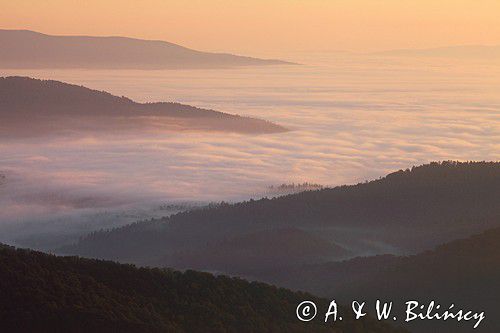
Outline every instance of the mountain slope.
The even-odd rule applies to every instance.
[[[298,264],[320,262],[343,259],[351,255],[348,251],[328,240],[296,228],[283,228],[266,230],[226,239],[197,248],[187,250],[162,259],[177,268],[189,268],[201,270],[213,270],[237,275],[252,276],[261,276],[268,271],[283,270]]]
[[[435,300],[442,305],[456,303],[457,308],[464,307],[471,309],[485,311],[488,319],[478,332],[499,332],[500,324],[495,320],[500,314],[498,304],[500,297],[500,228],[496,228],[471,237],[454,241],[437,247],[433,250],[407,257],[385,256],[358,258],[342,262],[314,265],[307,265],[282,274],[278,273],[272,281],[284,286],[309,291],[327,297],[335,297],[341,301],[360,298],[372,301],[381,297],[402,304],[407,300],[413,299],[423,301]],[[441,327],[440,332],[455,332],[461,325],[465,332],[471,331],[470,325],[452,323]],[[431,328],[437,329],[435,321],[425,325],[421,323],[416,327],[427,333]]]
[[[287,130],[278,125],[262,120],[223,113],[175,103],[137,103],[125,97],[114,96],[108,93],[52,80],[40,80],[23,77],[6,77],[0,79],[0,115],[2,119],[0,126],[0,134],[22,135],[23,130],[29,131],[32,135],[74,130],[107,130],[111,128],[117,131],[124,131],[137,129],[162,130],[209,130],[228,131],[246,133],[273,133]]]
[[[312,299],[322,308],[327,308],[328,302],[303,293],[296,293],[259,283],[251,283],[241,280],[190,271],[184,273],[154,269],[140,269],[127,265],[68,257],[57,257],[37,252],[0,246],[0,326],[5,331],[28,332],[191,332],[345,332],[397,332],[385,324],[369,319],[354,322],[352,316],[347,313],[342,322],[326,325],[320,319],[307,323],[300,322],[295,316],[295,308],[303,299]]]
[[[290,63],[277,60],[267,60],[220,53],[211,53],[195,51],[172,43],[161,41],[153,41],[121,37],[62,36],[53,36],[26,30],[0,30],[0,68],[71,68],[116,69],[164,69],[217,68],[241,66],[278,65]]]
[[[230,254],[225,268],[235,264],[230,257],[238,254],[240,262],[254,262],[255,243],[240,241],[256,234],[264,235],[272,230],[293,228],[302,234],[303,239],[319,239],[333,248],[337,246],[350,252],[351,256],[391,253],[395,254],[416,253],[448,241],[473,234],[499,225],[500,209],[498,202],[500,195],[500,163],[488,162],[474,162],[468,163],[444,162],[430,164],[396,172],[378,180],[361,184],[307,192],[271,199],[265,199],[234,204],[221,204],[178,214],[163,219],[137,223],[121,228],[93,233],[74,245],[59,249],[60,253],[95,257],[155,266],[177,266],[202,268],[206,270],[220,270],[223,265],[212,252],[218,249]],[[271,257],[288,252],[292,253],[308,242],[295,239],[280,243],[271,241],[266,254]],[[319,252],[307,259],[313,262],[325,261],[325,253]],[[275,267],[251,277],[264,279],[272,274]],[[246,276],[247,270],[231,271],[231,273]],[[196,260],[184,255],[186,253],[198,253]],[[335,256],[336,251],[330,250],[331,257]],[[264,258],[260,269],[266,266]],[[239,246],[236,253],[233,245]]]

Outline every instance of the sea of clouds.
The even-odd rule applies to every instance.
[[[179,132],[120,135],[112,133],[80,136],[3,140],[0,144],[0,172],[7,178],[0,187],[0,228],[5,242],[19,239],[31,232],[35,235],[41,231],[71,230],[71,235],[171,213],[157,208],[169,203],[191,203],[195,206],[212,201],[233,201],[262,196],[269,185],[309,182],[332,186],[374,179],[396,170],[437,160],[500,160],[500,65],[444,59],[405,59],[342,55],[303,60],[304,65],[229,70],[111,71],[59,70],[55,71],[2,71],[2,76],[19,75],[60,80],[126,96],[138,101],[175,101],[216,110],[267,119],[288,127],[291,132],[256,136],[226,133]]]

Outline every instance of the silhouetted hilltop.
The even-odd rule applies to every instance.
[[[247,133],[270,133],[286,131],[284,127],[262,120],[228,114],[211,110],[202,109],[177,103],[137,103],[125,97],[114,96],[106,92],[93,90],[84,87],[51,80],[40,80],[23,77],[6,77],[0,79],[0,114],[2,121],[0,132],[18,134],[22,134],[22,130],[30,130],[31,134],[42,133],[53,133],[58,131],[79,130],[93,130],[106,129],[127,130],[137,128],[151,128],[159,130],[168,130],[191,129],[229,131]]]
[[[219,68],[241,66],[277,65],[290,64],[284,61],[237,56],[231,54],[202,52],[193,50],[171,43],[163,41],[154,41],[120,37],[63,36],[53,36],[26,30],[0,30],[0,68],[83,68],[106,69],[166,69]]]
[[[473,310],[484,310],[488,319],[478,331],[483,332],[499,332],[500,324],[497,320],[500,314],[498,304],[500,291],[500,228],[495,228],[478,235],[441,245],[433,250],[406,257],[400,257],[388,255],[353,259],[347,261],[316,265],[306,265],[295,270],[279,273],[271,281],[283,286],[305,290],[327,297],[335,297],[341,301],[348,301],[352,299],[364,299],[373,301],[380,297],[402,304],[407,300],[415,299],[424,302],[435,301],[447,307],[452,303],[456,304],[456,308],[466,307]],[[458,324],[454,322],[440,328],[439,332],[473,331],[468,324]],[[434,321],[424,325],[416,325],[423,332],[428,332],[441,327]]]
[[[344,320],[325,325],[320,317],[309,323],[300,322],[295,315],[296,306],[304,300],[314,300],[322,312],[328,308],[328,301],[303,293],[296,293],[260,283],[250,283],[243,280],[189,271],[184,273],[157,269],[139,269],[129,265],[70,257],[57,257],[37,252],[0,246],[0,325],[3,331],[16,332],[212,332],[378,332],[403,332],[370,318],[354,321],[350,312],[345,311]]]
[[[299,183],[295,184],[295,183],[288,184],[284,183],[276,186],[272,185],[268,187],[266,193],[268,196],[279,195],[284,195],[297,193],[305,191],[318,190],[324,188],[324,186],[319,184],[305,182],[303,183]]]
[[[413,253],[431,248],[438,244],[485,230],[490,227],[499,226],[500,206],[497,201],[500,196],[500,163],[492,162],[444,162],[434,163],[396,172],[377,180],[360,184],[306,192],[270,199],[253,200],[235,204],[221,204],[178,214],[163,219],[137,223],[113,230],[96,232],[82,239],[79,243],[61,250],[65,253],[152,265],[171,265],[178,261],[171,257],[186,251],[200,251],[199,261],[204,259],[204,249],[208,243],[215,249],[232,238],[235,243],[249,235],[272,229],[295,228],[312,237],[317,237],[348,250],[352,255]],[[285,245],[291,252],[300,242],[294,239],[275,248],[269,247],[268,256],[283,251]],[[247,244],[248,248],[241,243],[240,254],[247,250],[251,253],[252,246]],[[206,265],[205,270],[219,269]],[[210,250],[206,254],[208,260]]]

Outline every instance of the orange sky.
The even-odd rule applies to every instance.
[[[282,55],[288,52],[338,50],[370,51],[397,48],[419,48],[439,46],[470,44],[500,44],[500,0],[494,0],[251,0],[145,0],[141,1],[121,0],[0,0],[0,28],[11,29],[28,29],[53,34],[121,35],[141,38],[166,40],[201,50],[243,53],[250,55]]]

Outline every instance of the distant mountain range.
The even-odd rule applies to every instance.
[[[263,120],[233,115],[212,110],[202,109],[177,103],[137,103],[125,97],[114,96],[108,93],[57,81],[35,79],[24,77],[0,77],[0,114],[2,121],[0,125],[0,136],[31,136],[66,133],[73,133],[81,131],[104,131],[127,132],[135,130],[165,131],[192,130],[205,130],[235,132],[254,134],[282,132],[288,130],[283,127]]]
[[[486,162],[470,163],[445,162],[430,164],[396,172],[371,182],[295,194],[282,197],[232,204],[223,204],[181,213],[162,219],[137,223],[114,230],[95,232],[74,245],[59,250],[63,253],[109,259],[146,265],[194,268],[262,279],[272,275],[278,269],[297,267],[305,262],[316,263],[340,260],[361,255],[417,253],[451,240],[467,236],[500,225],[500,163]]]
[[[316,303],[319,311],[327,311],[329,301],[303,293],[293,292],[260,283],[190,271],[184,273],[167,270],[141,268],[109,262],[69,257],[57,257],[33,251],[16,249],[0,245],[0,327],[7,332],[160,332],[218,333],[229,332],[252,333],[279,332],[329,332],[398,333],[406,332],[368,317],[355,321],[350,310],[340,308],[344,320],[325,324],[322,315],[310,322],[304,323],[296,318],[296,306],[304,300],[311,300]]]
[[[500,60],[500,45],[491,46],[477,45],[467,45],[465,46],[455,46],[434,48],[422,49],[405,49],[385,51],[374,53],[378,55],[408,57],[436,57],[459,58]]]
[[[183,69],[206,68],[219,68],[245,66],[280,65],[292,64],[286,61],[253,58],[221,53],[212,53],[196,51],[168,42],[155,40],[155,41],[121,37],[62,36],[54,36],[26,30],[0,30],[0,68],[76,68],[99,69]]]

